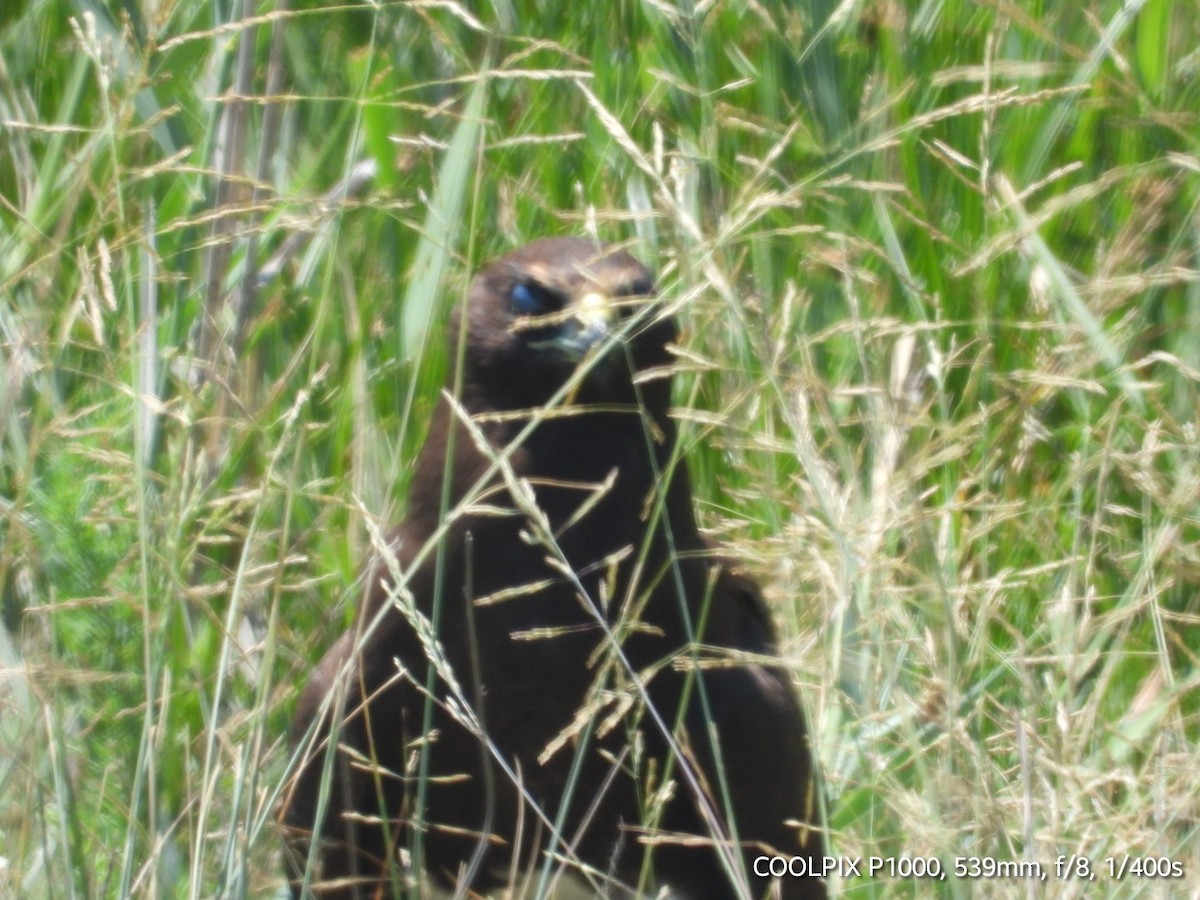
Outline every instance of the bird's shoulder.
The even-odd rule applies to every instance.
[[[776,631],[771,614],[759,584],[748,571],[723,548],[704,536],[700,540],[707,567],[715,573],[710,620],[709,643],[751,653],[774,654],[776,645]]]

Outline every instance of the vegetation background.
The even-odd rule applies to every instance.
[[[671,0],[319,3],[314,0],[7,0],[0,14],[0,892],[17,898],[271,896],[283,887],[272,810],[290,765],[283,738],[298,685],[352,614],[369,521],[393,521],[403,507],[408,467],[444,375],[443,318],[479,262],[538,235],[591,233],[629,245],[655,268],[683,323],[676,397],[705,522],[765,584],[824,764],[833,844],[838,855],[1001,860],[1001,878],[924,883],[881,875],[837,881],[843,896],[1183,896],[1200,892],[1200,441],[1200,5],[1160,0],[1053,2]],[[1109,877],[1124,857],[1179,864],[1176,877]],[[1088,859],[1095,881],[1057,879],[1056,858]]]

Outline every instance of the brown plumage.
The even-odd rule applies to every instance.
[[[300,698],[293,733],[300,768],[283,801],[291,880],[319,896],[384,897],[430,881],[485,891],[521,871],[581,873],[596,893],[620,897],[666,885],[676,897],[762,897],[771,883],[753,875],[754,859],[766,853],[819,860],[823,850],[806,728],[786,672],[769,662],[777,647],[757,586],[732,570],[698,533],[686,465],[677,458],[674,424],[668,415],[673,322],[655,307],[651,274],[630,255],[579,238],[536,241],[484,267],[453,323],[465,343],[457,406],[443,397],[416,465],[406,520],[372,569],[356,626],[327,652]],[[823,881],[787,876],[776,887],[784,897],[824,897]]]

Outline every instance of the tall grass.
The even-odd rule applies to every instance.
[[[691,2],[276,4],[30,0],[0,9],[0,768],[0,893],[24,897],[264,895],[282,887],[273,809],[289,763],[283,740],[296,687],[352,614],[371,521],[394,521],[446,366],[443,318],[478,262],[539,234],[589,232],[631,245],[652,266],[683,324],[676,401],[705,522],[765,584],[823,761],[833,845],[842,856],[994,857],[1014,877],[927,883],[879,875],[837,881],[846,896],[1185,895],[1199,891],[1200,449],[1200,8],[1167,0],[1067,4]],[[1178,861],[1179,878],[1110,878],[1106,857]],[[1090,859],[1096,881],[1057,878],[1056,859]]]

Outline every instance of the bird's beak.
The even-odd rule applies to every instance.
[[[560,345],[578,357],[582,357],[585,353],[604,339],[611,329],[615,312],[610,298],[598,292],[589,292],[577,301],[572,314],[559,338]]]

